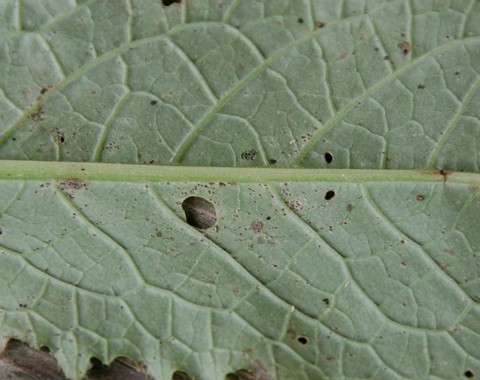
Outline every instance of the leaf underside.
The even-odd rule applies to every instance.
[[[251,1],[232,0],[184,1],[167,6],[156,0],[96,1],[5,1],[0,4],[0,159],[9,160],[64,161],[178,166],[178,180],[156,182],[138,179],[131,181],[93,180],[47,174],[41,179],[0,179],[0,346],[11,337],[51,349],[68,378],[83,377],[93,356],[107,364],[120,355],[145,364],[152,377],[169,380],[177,369],[199,379],[217,379],[243,368],[259,379],[462,379],[480,374],[480,218],[480,199],[477,182],[448,183],[449,171],[478,172],[480,133],[480,2],[472,0],[444,1],[371,0]],[[264,181],[260,175],[248,182],[208,181],[182,176],[182,165],[291,168],[379,169],[385,171],[385,181],[356,178],[350,181]],[[434,182],[427,176],[413,181],[389,180],[390,169],[441,169],[445,182]]]

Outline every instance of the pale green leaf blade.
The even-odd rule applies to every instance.
[[[263,370],[272,379],[366,378],[389,379],[462,379],[466,371],[480,373],[479,276],[478,254],[480,242],[477,231],[480,202],[477,176],[452,174],[445,184],[441,176],[400,172],[385,182],[375,180],[375,174],[319,174],[334,181],[310,182],[268,181],[277,171],[264,172],[264,181],[242,183],[242,173],[238,172],[239,183],[207,182],[108,182],[89,180],[96,167],[77,165],[76,170],[85,172],[85,180],[1,181],[1,279],[0,314],[2,337],[16,337],[34,345],[50,347],[69,377],[83,374],[92,355],[107,363],[121,355],[145,362],[150,373],[157,379],[169,379],[178,368],[200,379],[218,379],[240,368]],[[217,222],[214,228],[199,230],[186,223],[182,203],[189,196],[201,196],[214,204]],[[360,177],[371,179],[357,182]]]
[[[72,2],[5,2],[0,41],[0,103],[1,116],[0,157],[8,159],[79,161],[230,166],[293,166],[351,168],[437,168],[471,171],[478,171],[480,58],[480,4],[473,0],[450,2],[370,1],[345,1],[313,0],[309,2],[225,1],[183,2],[164,7],[161,1],[144,0],[107,2],[90,0],[76,4]]]

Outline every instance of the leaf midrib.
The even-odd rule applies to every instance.
[[[457,184],[469,185],[480,188],[480,173],[452,172],[433,170],[393,170],[359,169],[318,169],[274,168],[216,167],[144,165],[128,164],[94,163],[0,160],[0,180],[50,180],[77,179],[97,181],[138,182],[208,182],[243,183],[296,182],[362,183],[397,182],[411,182]]]

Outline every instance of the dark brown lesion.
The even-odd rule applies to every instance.
[[[214,226],[217,221],[217,213],[215,207],[213,203],[202,197],[196,196],[191,196],[185,199],[184,199],[181,205],[186,217],[186,222],[190,225],[197,228],[205,230],[210,228]]]
[[[442,168],[439,172],[439,174],[443,177],[443,181],[446,182],[450,173],[447,171],[443,169]]]
[[[53,356],[46,347],[39,350],[33,349],[26,344],[16,340],[12,339],[7,344],[6,348],[0,355],[0,379],[8,379],[29,380],[33,379],[42,380],[66,380],[66,378]],[[137,365],[130,360],[122,357],[115,360],[108,366],[104,365],[97,359],[92,360],[92,366],[85,377],[85,380],[129,379],[136,380],[152,380],[152,378],[146,374],[146,367],[142,365]]]
[[[406,41],[403,41],[399,43],[398,46],[402,52],[402,54],[405,56],[412,52],[410,51],[412,50],[410,42]]]

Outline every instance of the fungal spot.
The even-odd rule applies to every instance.
[[[257,233],[261,232],[264,226],[264,223],[261,221],[259,220],[255,220],[251,222],[251,227],[250,227],[253,232]]]
[[[65,141],[65,137],[63,131],[62,131],[59,129],[55,129],[55,139],[57,144],[63,144]]]
[[[324,200],[330,200],[335,197],[335,191],[331,190],[330,190],[328,191],[327,191],[324,198],[326,199]]]
[[[294,200],[290,202],[289,201],[288,205],[291,210],[300,210],[302,209],[301,204],[298,200]]]
[[[410,42],[406,41],[402,41],[397,45],[400,49],[401,50],[403,55],[405,56],[409,54],[411,51],[411,46]]]
[[[48,90],[46,87],[44,87],[40,90],[40,94],[42,94],[42,95],[46,93]]]
[[[445,170],[441,169],[439,172],[439,173],[443,178],[444,182],[446,182],[448,178],[449,173]]]
[[[155,105],[159,102],[156,100],[151,100],[150,103],[150,105]]]
[[[213,203],[204,198],[196,196],[191,196],[182,201],[181,205],[186,217],[186,222],[193,227],[205,230],[210,228],[214,226],[217,221],[217,214]]]
[[[273,165],[277,163],[277,160],[275,159],[270,159],[268,160],[269,164]]]
[[[328,306],[330,302],[328,298],[324,298],[322,301]]]
[[[425,85],[420,84],[416,87],[419,89],[425,89]]]
[[[258,152],[254,149],[252,149],[248,151],[244,151],[241,155],[241,159],[246,160],[255,160],[257,153]]]
[[[417,194],[416,199],[418,201],[423,201],[425,198],[426,197],[422,194]]]
[[[325,25],[326,24],[321,21],[317,21],[319,20],[315,21],[314,25],[314,29],[319,29],[324,27]]]
[[[298,23],[302,24],[304,21],[305,20],[301,17],[298,18]]]
[[[172,380],[192,380],[192,378],[186,373],[182,371],[175,371],[172,376]]]
[[[76,192],[81,189],[86,187],[87,183],[84,181],[78,178],[70,178],[68,179],[62,180],[59,185],[60,189],[64,191],[70,198],[74,198]]]
[[[352,211],[354,207],[353,205],[349,203],[348,205],[347,203],[346,209],[348,212]]]
[[[305,345],[308,343],[308,339],[306,337],[302,336],[301,336],[297,338],[297,340],[300,344]]]
[[[43,121],[45,118],[44,113],[42,108],[41,106],[38,110],[30,115],[31,120],[35,121],[36,122]]]
[[[181,3],[181,0],[162,0],[162,4],[165,6],[169,6],[175,3]]]
[[[473,378],[475,375],[473,371],[471,370],[467,370],[464,372],[464,376],[467,378]]]
[[[331,153],[327,152],[324,154],[324,158],[327,164],[329,164],[333,161],[333,157]]]

